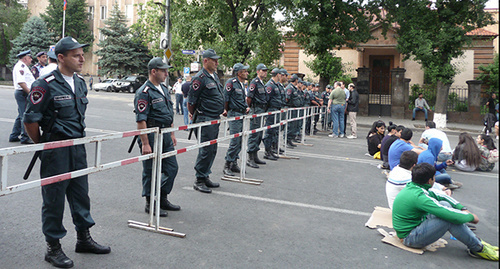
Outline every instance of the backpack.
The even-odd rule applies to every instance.
[[[494,150],[490,150],[488,158],[488,162],[490,163],[494,163],[498,162],[499,158],[498,154],[498,150],[496,149],[492,149]]]

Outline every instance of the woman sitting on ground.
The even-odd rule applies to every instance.
[[[480,134],[477,139],[478,148],[481,153],[481,161],[476,170],[488,172],[492,170],[495,166],[495,163],[489,163],[488,159],[490,155],[490,151],[496,149],[496,147],[494,143],[492,138],[488,135],[484,134]]]
[[[458,144],[454,150],[452,159],[455,163],[455,167],[459,170],[467,172],[471,172],[476,170],[476,168],[480,165],[481,161],[481,153],[473,138],[467,133],[461,133],[459,136],[459,140]]]
[[[384,122],[380,120],[373,123],[371,128],[366,138],[367,139],[368,147],[368,154],[375,157],[373,158],[380,159],[380,152],[382,139],[384,138],[385,130],[386,126]],[[379,157],[375,156],[376,153]]]

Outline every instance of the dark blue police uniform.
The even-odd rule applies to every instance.
[[[301,106],[301,102],[300,95],[298,88],[296,87],[291,83],[290,82],[286,88],[286,92],[287,106],[292,108],[299,107]],[[287,136],[288,140],[290,140],[294,138],[298,133],[299,124],[298,121],[293,121],[289,123]],[[298,118],[297,117],[298,113],[297,110],[292,110],[290,114],[290,119]]]
[[[275,82],[271,78],[267,83],[265,87],[268,101],[268,107],[267,111],[270,112],[280,110],[282,106],[282,97],[281,92],[279,86],[279,82]],[[263,140],[264,146],[265,144],[266,152],[270,150],[272,146],[278,142],[278,131],[279,133],[278,127],[274,127],[266,130]],[[266,124],[267,126],[275,124],[275,118],[280,114],[275,114],[271,115],[268,115],[266,119]]]
[[[245,91],[243,84],[239,81],[237,77],[235,77],[228,80],[225,85],[225,89],[224,93],[225,101],[228,105],[227,117],[233,117],[242,116],[246,114],[247,107]],[[231,139],[228,150],[225,157],[226,162],[235,162],[238,158],[239,154],[241,151],[241,144],[242,140],[241,136]],[[242,131],[243,123],[243,119],[239,120],[231,121],[229,123],[230,134],[238,133]]]
[[[259,77],[255,77],[250,83],[248,93],[248,97],[252,99],[250,109],[250,114],[260,114],[266,112],[267,106],[267,98],[266,91],[264,85],[262,81]],[[248,153],[255,153],[260,150],[259,146],[261,142],[262,138],[262,132],[257,132],[250,135],[248,141]],[[262,117],[251,118],[250,127],[250,131],[261,127]]]

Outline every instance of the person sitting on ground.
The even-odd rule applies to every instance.
[[[478,238],[465,223],[470,222],[477,225],[479,218],[456,200],[446,195],[440,195],[430,188],[435,184],[435,168],[426,162],[413,167],[412,172],[412,181],[408,183],[404,189],[398,193],[393,203],[392,218],[393,227],[404,245],[411,248],[423,248],[441,238],[446,232],[450,232],[457,240],[465,244],[468,248],[468,252],[472,257],[481,258],[494,261],[498,261],[498,247],[493,246]]]
[[[388,133],[383,139],[382,138],[380,153],[381,151],[381,158],[383,162],[383,164],[379,167],[382,169],[390,169],[388,159],[388,155],[389,149],[393,142],[400,138],[401,136],[401,132],[404,128],[405,127],[401,125],[397,126],[391,122],[389,122]]]
[[[415,99],[415,107],[413,110],[413,115],[412,120],[415,120],[417,110],[418,111],[424,111],[425,117],[425,121],[429,120],[428,119],[428,112],[427,110],[431,111],[431,110],[425,99],[423,97],[423,93],[419,93],[417,99]]]
[[[491,163],[488,160],[490,156],[491,152],[491,151],[496,149],[496,147],[492,138],[488,135],[484,134],[480,134],[477,138],[477,140],[476,141],[481,154],[481,163],[478,165],[477,170],[487,172],[492,171],[495,166],[495,162]]]
[[[413,167],[417,164],[418,158],[418,154],[412,151],[405,151],[401,156],[400,160],[400,164],[393,169],[389,174],[388,179],[386,183],[386,194],[388,202],[389,208],[392,209],[394,200],[399,192],[405,187],[408,182],[411,182],[411,171]],[[452,191],[439,183],[435,183],[432,188],[432,190],[439,194],[451,196]]]
[[[432,121],[428,121],[427,123],[426,121],[425,131],[422,133],[421,138],[419,144],[425,144],[424,140],[428,141],[432,138],[436,138],[440,139],[443,143],[443,148],[439,154],[438,156],[438,160],[439,162],[443,162],[452,158],[452,151],[451,146],[449,140],[447,136],[443,131],[436,129],[436,124]],[[427,148],[427,147],[423,145],[419,145],[425,148]]]
[[[439,153],[442,148],[442,141],[437,138],[431,138],[428,143],[428,149],[424,151],[419,155],[418,160],[418,164],[423,163],[428,163],[432,165],[436,168],[436,182],[446,186],[450,189],[456,189],[461,187],[462,183],[452,181],[450,175],[446,171],[447,166],[453,164],[453,160],[448,160],[445,162],[440,163],[442,164],[437,164],[437,157]]]
[[[389,165],[391,170],[399,164],[401,155],[404,151],[408,151],[410,150],[420,154],[424,149],[415,145],[411,140],[413,134],[412,130],[408,128],[404,128],[401,132],[401,138],[393,142],[389,148],[388,155]]]
[[[464,132],[459,135],[459,141],[454,151],[452,159],[457,169],[462,171],[469,172],[475,171],[481,162],[481,153],[473,138],[469,134]]]
[[[367,140],[368,148],[368,152],[370,156],[375,156],[373,157],[377,159],[380,159],[380,151],[382,139],[384,138],[385,130],[386,126],[384,122],[380,120],[373,123],[371,128],[366,138]],[[377,158],[376,153],[379,157]]]

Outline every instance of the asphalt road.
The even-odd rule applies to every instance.
[[[220,180],[228,143],[220,143],[211,178],[222,185],[211,194],[203,194],[193,190],[195,150],[178,156],[179,173],[169,199],[183,208],[178,212],[170,212],[161,225],[188,234],[184,239],[128,228],[127,220],[147,222],[148,217],[144,212],[144,200],[141,196],[141,165],[137,163],[89,176],[92,215],[97,224],[90,230],[95,240],[112,248],[112,254],[101,256],[74,253],[75,233],[68,208],[65,212],[64,223],[69,233],[62,241],[64,251],[75,262],[75,268],[444,268],[498,268],[498,263],[475,259],[468,256],[463,245],[446,234],[443,238],[450,243],[444,248],[418,255],[381,243],[382,235],[364,226],[375,206],[387,207],[385,195],[385,178],[376,166],[380,162],[364,155],[367,151],[365,135],[368,130],[360,127],[358,140],[329,139],[326,132],[306,139],[311,146],[301,146],[287,153],[301,159],[270,161],[259,169],[247,168],[247,177],[265,180],[261,187]],[[0,268],[53,268],[42,259],[45,251],[44,237],[41,232],[41,191],[37,188],[0,197]],[[465,184],[452,195],[480,217],[476,234],[488,242],[498,245],[499,225],[498,219],[499,189],[498,167],[489,173],[465,173],[448,169],[453,179]],[[87,136],[135,129],[132,94],[122,93],[90,92],[87,114]],[[17,111],[12,88],[0,87],[0,148],[18,146],[7,141]],[[133,155],[126,152],[132,138],[103,144],[102,162],[117,160]],[[31,156],[25,154],[9,158],[9,184],[19,183]],[[189,145],[186,132],[180,131],[177,135],[179,148]],[[93,164],[95,146],[88,145],[89,166]],[[458,140],[457,134],[449,134],[450,142],[454,147]],[[174,122],[178,125],[182,124],[182,116],[177,115]],[[38,166],[29,180],[38,179]],[[422,130],[414,130],[414,137],[420,137]],[[137,146],[133,154],[139,154]]]

